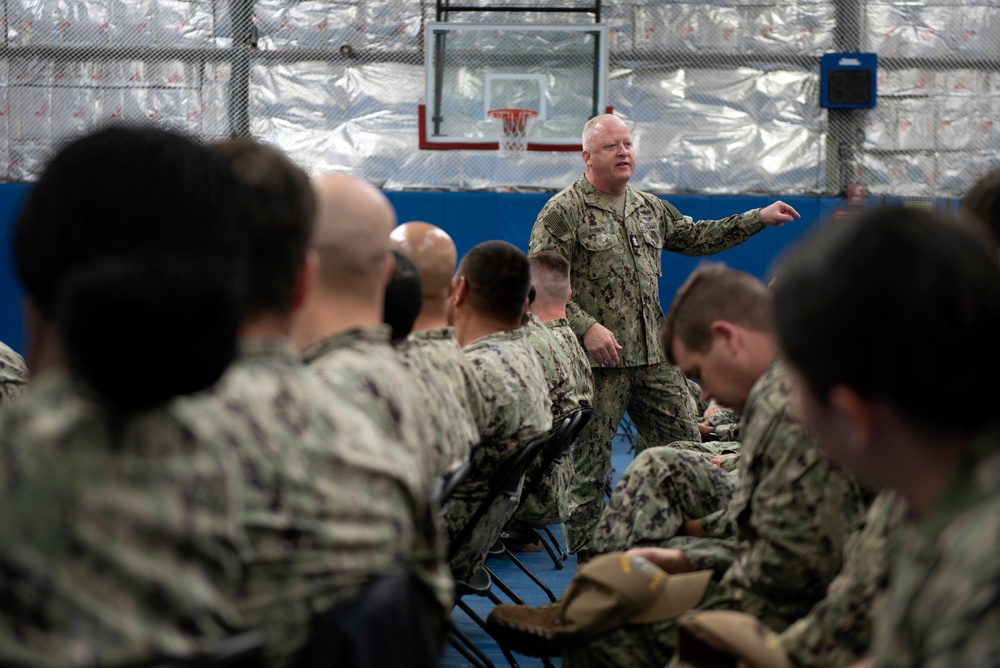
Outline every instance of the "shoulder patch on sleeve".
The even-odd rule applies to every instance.
[[[570,225],[566,222],[561,214],[557,211],[552,211],[545,216],[543,220],[545,226],[549,229],[552,234],[561,239],[565,238],[571,234],[571,230]]]

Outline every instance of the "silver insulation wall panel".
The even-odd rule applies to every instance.
[[[861,3],[855,0],[750,3],[625,1],[605,7],[600,19],[609,29],[608,103],[633,127],[639,163],[633,184],[657,192],[746,193],[841,193],[846,182],[861,181],[874,193],[923,196],[961,194],[974,179],[1000,161],[1000,0],[958,0]],[[583,172],[578,153],[534,152],[515,162],[483,150],[420,150],[416,108],[426,102],[423,26],[435,17],[434,5],[418,0],[339,1],[241,0],[1,0],[3,21],[0,48],[0,180],[32,180],[60,139],[115,120],[159,123],[212,139],[236,134],[253,136],[282,147],[312,173],[347,170],[386,188],[561,189]],[[878,105],[869,111],[828,111],[819,108],[819,57],[842,49],[879,53]],[[448,20],[468,22],[594,22],[590,13],[483,12],[450,15]],[[539,5],[582,8],[580,0],[540,0]],[[520,0],[494,0],[489,6],[522,5]]]

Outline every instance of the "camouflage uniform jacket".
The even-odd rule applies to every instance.
[[[592,397],[592,374],[588,363],[585,377],[578,365],[580,357],[570,358],[570,352],[548,323],[544,324],[535,316],[531,315],[524,327],[529,343],[536,353],[547,384],[552,405],[553,423],[581,407],[590,405]],[[579,342],[573,341],[577,349],[582,351]]]
[[[622,366],[639,366],[665,361],[659,338],[663,314],[658,292],[662,251],[666,250],[696,257],[724,251],[741,243],[763,228],[758,211],[754,210],[715,221],[692,221],[667,202],[651,194],[627,188],[624,220],[602,193],[582,177],[577,182],[552,197],[538,215],[529,240],[529,253],[547,250],[557,251],[570,262],[573,297],[567,308],[568,319],[573,330],[580,339],[592,324],[599,322],[613,332],[623,349],[618,351]]]
[[[1000,666],[1000,553],[996,550],[1000,542],[1000,433],[995,431],[985,435],[971,447],[932,511],[922,520],[907,519],[892,544],[889,590],[884,607],[876,618],[874,653],[876,668],[923,666],[938,668],[957,666]]]
[[[240,623],[233,603],[242,575],[240,556],[246,546],[242,530],[242,484],[229,450],[219,446],[230,436],[226,427],[206,420],[188,424],[165,408],[150,409],[115,425],[103,409],[65,374],[53,371],[34,379],[20,402],[0,415],[0,664],[47,666],[144,664],[156,657],[183,657],[229,634]]]
[[[721,582],[744,612],[756,615],[778,631],[805,614],[825,595],[828,583],[840,570],[843,545],[860,520],[864,505],[858,486],[842,470],[832,464],[806,432],[806,428],[791,411],[792,379],[782,364],[775,359],[751,389],[742,418],[745,428],[738,485],[729,504],[722,513],[704,519],[703,527],[709,536],[727,533],[718,526],[712,526],[709,520],[728,523],[733,542],[708,541],[704,549],[686,549],[686,554],[695,569],[712,568],[722,575]]]
[[[0,343],[0,410],[15,403],[20,397],[28,380],[28,370],[23,358],[15,351],[5,344]]]
[[[591,406],[593,397],[593,376],[589,359],[582,345],[570,326],[568,320],[564,318],[543,323],[561,342],[564,350],[572,362],[571,373],[577,379],[573,383],[582,388],[581,405]]]
[[[429,443],[435,450],[437,462],[435,473],[441,475],[468,461],[471,449],[480,440],[479,425],[485,420],[482,401],[471,364],[459,346],[452,328],[439,328],[411,333],[397,349],[402,364],[411,372],[415,382],[422,386],[421,392],[435,436]]]
[[[582,348],[565,319],[543,323],[532,314],[524,327],[530,344],[537,354],[548,386],[554,424],[570,413],[591,404],[593,390],[591,369]],[[519,508],[516,518],[530,524],[558,524],[569,518],[569,505],[567,493],[573,469],[570,458],[563,458],[557,465],[544,472],[542,460],[537,460],[530,465],[525,477],[526,483],[537,479],[537,483]],[[558,333],[559,327],[564,332],[562,336]]]
[[[403,367],[390,343],[391,329],[387,324],[354,329],[330,336],[308,347],[302,355],[304,361],[324,382],[337,390],[340,395],[370,417],[390,439],[405,446],[418,462],[429,495],[437,464],[434,450],[429,444],[433,437],[431,425],[423,406],[423,399],[411,373]]]
[[[365,415],[332,391],[304,367],[286,339],[251,339],[241,342],[241,355],[211,391],[175,401],[174,409],[187,425],[202,421],[226,425],[232,437],[225,442],[243,472],[245,527],[249,544],[242,557],[246,574],[238,603],[244,625],[262,631],[271,662],[281,664],[306,642],[312,616],[354,597],[368,583],[403,566],[412,566],[440,599],[442,618],[451,605],[451,578],[446,569],[442,542],[427,521],[431,515],[416,465],[409,453],[387,438]]]
[[[487,418],[480,428],[482,439],[472,450],[470,459],[471,469],[467,478],[454,492],[444,515],[449,536],[456,536],[489,493],[489,481],[499,465],[515,454],[529,441],[546,433],[551,427],[551,405],[542,369],[527,340],[526,331],[522,327],[515,330],[498,332],[477,339],[462,348],[473,365]],[[514,499],[509,502],[494,504],[488,517],[482,522],[470,541],[459,547],[458,554],[450,560],[455,579],[465,580],[476,574],[482,565],[487,550],[499,536],[503,527],[516,510],[518,500]]]
[[[888,555],[890,551],[890,538],[903,516],[906,507],[895,493],[886,491],[876,496],[866,516],[864,526],[851,535],[844,546],[842,570],[829,585],[826,596],[803,618],[798,620],[780,636],[782,646],[795,665],[804,668],[837,668],[853,664],[867,654],[871,646],[875,602],[886,592],[888,577]]]

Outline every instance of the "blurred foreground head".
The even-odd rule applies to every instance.
[[[57,152],[30,193],[16,226],[14,248],[16,268],[26,290],[29,354],[40,359],[57,359],[110,406],[125,412],[142,409],[174,396],[205,388],[219,377],[234,354],[245,279],[246,235],[240,232],[237,183],[226,165],[191,139],[166,131],[149,128],[110,127],[69,142]]]
[[[779,270],[782,278],[774,287],[776,321],[781,348],[800,380],[803,403],[812,407],[810,424],[827,450],[856,474],[880,485],[878,466],[857,462],[857,446],[862,439],[879,440],[873,423],[862,418],[887,413],[914,434],[943,442],[968,440],[996,420],[996,410],[969,411],[971,399],[983,406],[995,406],[1000,399],[1000,350],[995,344],[1000,325],[1000,271],[990,253],[972,234],[933,213],[903,209],[883,209],[847,220],[835,220],[819,227],[793,248]]]
[[[245,218],[241,221],[244,233],[250,240],[250,266],[246,298],[247,316],[275,315],[287,316],[303,301],[305,262],[307,249],[314,227],[316,208],[315,197],[307,174],[278,148],[248,139],[232,139],[211,147],[231,168],[242,184]]]
[[[983,242],[989,246],[995,258],[1000,262],[1000,169],[994,169],[979,179],[965,195],[962,200],[959,216],[960,221],[979,234]]]

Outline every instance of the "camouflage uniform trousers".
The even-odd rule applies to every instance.
[[[572,449],[573,477],[570,486],[570,516],[565,526],[569,551],[576,551],[588,545],[603,511],[605,492],[610,483],[611,465],[611,443],[626,409],[645,443],[668,443],[685,440],[698,440],[699,434],[694,418],[695,406],[684,379],[676,367],[665,362],[645,366],[610,368],[594,367],[594,412],[591,420]]]
[[[625,471],[595,530],[590,546],[591,551],[597,554],[643,546],[666,546],[678,533],[684,520],[702,518],[722,509],[728,504],[736,485],[736,478],[706,460],[701,454],[669,446],[648,449],[639,454]]]

